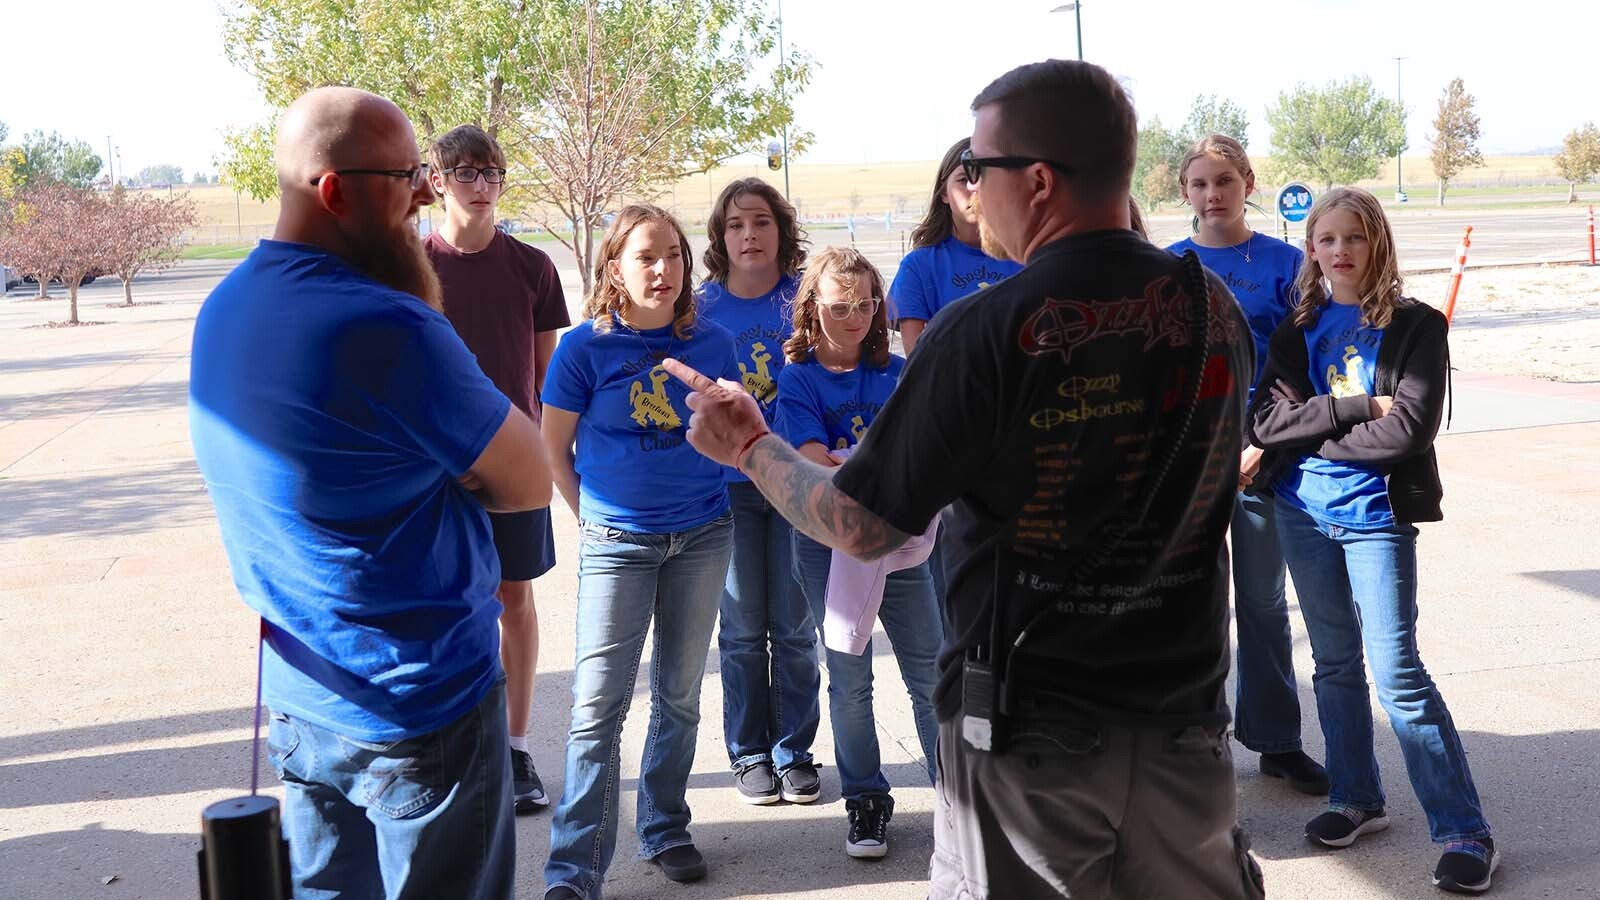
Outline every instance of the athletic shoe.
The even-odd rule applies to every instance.
[[[564,885],[561,885],[550,889],[543,897],[542,900],[583,900],[582,895],[575,890]]]
[[[1432,876],[1432,883],[1444,891],[1455,893],[1483,893],[1490,889],[1492,875],[1499,863],[1499,855],[1490,837],[1477,840],[1448,842]]]
[[[780,798],[780,786],[770,762],[760,761],[737,768],[735,772],[735,785],[742,801],[751,805],[765,805],[777,802]]]
[[[847,800],[846,805],[849,824],[846,846],[847,855],[853,858],[866,859],[883,858],[888,852],[887,826],[892,817],[893,801],[888,796],[876,795],[857,800]]]
[[[511,754],[514,808],[516,814],[531,814],[549,806],[550,802],[529,753],[513,748]]]
[[[650,860],[659,866],[666,877],[674,882],[685,883],[697,881],[704,878],[707,873],[707,865],[701,853],[692,844],[672,847],[654,857]]]
[[[1298,750],[1282,753],[1261,754],[1260,759],[1260,771],[1265,776],[1285,780],[1294,790],[1308,795],[1325,796],[1329,793],[1330,785],[1326,769],[1303,752]]]
[[[815,764],[810,762],[796,763],[781,775],[781,796],[783,800],[793,803],[810,803],[816,800],[820,793],[820,778]]]
[[[1355,842],[1360,836],[1386,830],[1390,824],[1383,810],[1366,811],[1343,805],[1336,805],[1309,822],[1305,830],[1307,838],[1322,845],[1335,848],[1344,848]]]

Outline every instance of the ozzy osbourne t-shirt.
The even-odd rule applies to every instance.
[[[1038,250],[1021,273],[948,307],[925,332],[893,396],[834,483],[903,533],[919,534],[945,505],[948,618],[937,700],[942,719],[959,713],[961,660],[970,649],[991,644],[991,625],[998,609],[1000,646],[1007,647],[1026,626],[1027,637],[1010,662],[1025,701],[1071,715],[1130,724],[1224,724],[1228,717],[1222,689],[1227,670],[1227,562],[1223,543],[1235,495],[1244,397],[1253,369],[1250,334],[1235,300],[1221,282],[1209,274],[1209,342],[1202,355],[1193,344],[1199,329],[1180,260],[1123,229],[1065,237]],[[1171,455],[1198,374],[1200,399],[1181,449]],[[1142,521],[1131,521],[1154,476],[1171,461]],[[1110,554],[1096,552],[1115,528],[1127,532]]]

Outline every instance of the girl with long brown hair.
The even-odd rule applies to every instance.
[[[542,429],[556,485],[579,520],[580,532],[573,703],[562,791],[551,825],[550,857],[544,872],[550,896],[597,896],[615,847],[621,735],[647,633],[654,622],[649,741],[640,767],[637,822],[641,852],[674,881],[703,878],[707,868],[688,831],[690,812],[685,793],[696,747],[701,679],[732,543],[732,522],[722,468],[688,446],[686,392],[660,365],[668,356],[737,379],[732,336],[716,324],[698,319],[691,285],[692,263],[683,229],[669,213],[655,206],[635,205],[623,209],[606,233],[597,256],[585,320],[561,337],[545,379]]]

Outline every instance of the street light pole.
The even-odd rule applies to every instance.
[[[1070,2],[1051,9],[1051,13],[1072,11],[1074,14],[1077,43],[1077,57],[1080,62],[1084,59],[1081,23],[1081,2]]]
[[[112,140],[110,135],[107,135],[107,142],[108,154],[107,158],[108,182],[108,189],[115,187],[115,181],[114,160],[112,152]]]
[[[1404,202],[1406,196],[1403,189],[1403,181],[1402,174],[1404,145],[1397,156],[1397,177],[1396,202]],[[1401,88],[1401,63],[1408,57],[1398,56],[1395,59],[1397,66],[1397,100],[1403,128],[1404,124],[1404,112]],[[1402,145],[1407,142],[1403,140]]]
[[[782,129],[782,149],[784,180],[784,194],[787,201],[790,197],[790,177],[788,161],[787,118]],[[779,62],[780,68],[786,64],[783,35],[783,21],[782,0],[777,1],[778,16]],[[783,97],[787,107],[787,80],[786,75],[783,85]]]

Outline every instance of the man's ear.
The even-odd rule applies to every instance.
[[[335,173],[330,172],[323,175],[315,186],[315,190],[320,204],[333,215],[343,215],[347,208],[347,203],[342,186],[342,177]]]

